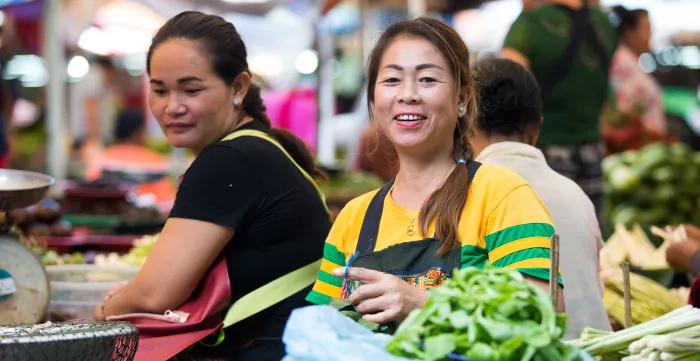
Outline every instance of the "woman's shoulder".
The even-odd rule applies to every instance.
[[[507,193],[521,186],[529,186],[529,184],[519,175],[514,171],[508,168],[499,165],[484,163],[482,163],[475,175],[471,187],[475,191],[485,191],[503,193]]]
[[[482,164],[475,176],[468,190],[468,202],[474,206],[478,206],[487,214],[491,212],[495,209],[510,195],[516,190],[524,187],[531,188],[529,184],[520,175],[509,169],[498,165],[488,164]]]
[[[363,217],[369,205],[376,194],[378,193],[379,189],[376,189],[371,191],[354,198],[347,203],[344,207],[341,213],[343,213],[347,216],[359,217]]]

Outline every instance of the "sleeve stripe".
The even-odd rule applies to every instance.
[[[332,271],[337,268],[341,268],[345,266],[343,266],[338,264],[336,264],[324,258],[322,261],[320,269],[323,272],[327,273],[329,276],[332,275]]]
[[[513,226],[490,234],[485,237],[487,249],[494,250],[510,242],[526,238],[537,237],[545,237],[550,238],[554,233],[554,229],[551,224],[543,223],[530,223]]]
[[[340,287],[342,287],[343,279],[332,275],[327,273],[323,271],[320,271],[318,275],[318,280],[333,286]]]
[[[509,269],[537,268],[541,268],[549,270],[550,266],[550,258],[532,258],[528,259],[522,261],[516,262],[504,267],[504,268]]]
[[[335,246],[327,242],[326,242],[324,246],[323,254],[323,258],[337,265],[344,265],[346,261],[346,257],[344,253],[340,252]],[[338,266],[341,267],[343,266]]]
[[[513,264],[533,259],[542,259],[549,260],[550,256],[549,248],[531,248],[513,253],[512,253],[502,258],[495,262],[490,262],[496,267],[503,268],[507,268]],[[549,267],[549,262],[546,266]],[[538,268],[538,266],[534,268]]]
[[[320,280],[317,280],[312,290],[325,295],[334,298],[340,298],[341,291],[340,287],[329,284]]]
[[[332,298],[332,297],[319,293],[315,291],[311,291],[309,295],[307,296],[306,300],[314,304],[319,305],[327,305],[331,302]]]
[[[550,249],[550,239],[547,237],[529,237],[523,239],[512,241],[501,246],[489,252],[489,259],[492,264],[507,256],[521,251],[533,248],[543,248]]]

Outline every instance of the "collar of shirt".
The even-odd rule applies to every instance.
[[[546,162],[544,155],[539,149],[524,143],[507,141],[491,144],[482,150],[475,160],[481,162],[488,162],[488,158],[496,156],[518,156]]]

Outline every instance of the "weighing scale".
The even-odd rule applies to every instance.
[[[86,321],[37,324],[44,319],[50,299],[49,280],[39,257],[23,244],[18,236],[9,231],[12,225],[7,214],[14,209],[23,208],[39,203],[46,195],[49,189],[55,182],[52,177],[32,172],[0,169],[0,211],[6,215],[4,221],[0,222],[0,360],[73,361],[88,361],[101,360],[130,361],[134,358],[138,345],[138,329],[132,324],[125,322],[95,322]]]
[[[24,245],[17,236],[10,231],[12,225],[9,216],[9,212],[15,209],[28,207],[38,203],[46,196],[51,185],[55,183],[54,179],[47,175],[33,172],[14,170],[0,169],[0,212],[4,212],[4,220],[0,224],[0,325],[36,324],[42,321],[47,310],[50,296],[49,287],[49,280],[39,257]]]

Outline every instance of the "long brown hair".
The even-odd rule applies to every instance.
[[[454,78],[458,99],[466,99],[466,114],[459,118],[453,134],[453,158],[455,162],[461,159],[469,162],[474,156],[468,137],[478,113],[478,105],[472,72],[469,66],[470,52],[457,32],[441,20],[423,17],[394,23],[383,33],[369,56],[367,75],[367,100],[370,117],[373,116],[374,95],[381,59],[387,48],[399,37],[419,38],[429,41],[440,51],[449,65]],[[419,219],[420,230],[424,235],[428,234],[429,224],[435,221],[436,237],[444,243],[437,253],[443,255],[460,246],[457,229],[467,198],[467,191],[470,180],[466,167],[459,163],[455,170],[451,173],[442,186],[434,191],[421,207]]]

